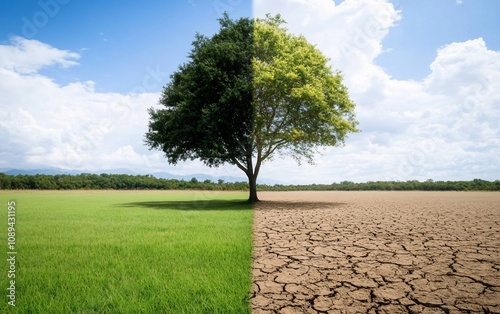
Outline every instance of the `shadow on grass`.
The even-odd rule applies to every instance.
[[[191,201],[163,201],[141,202],[135,202],[129,203],[117,204],[117,206],[124,207],[141,207],[150,209],[161,210],[190,210],[207,211],[211,210],[215,211],[228,210],[252,210],[252,203],[245,200],[193,200]]]

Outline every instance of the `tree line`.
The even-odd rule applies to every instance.
[[[193,177],[190,181],[183,180],[157,178],[151,175],[102,174],[87,174],[69,175],[65,174],[57,175],[45,175],[41,174],[33,175],[25,175],[9,176],[0,172],[0,189],[5,189],[20,190],[24,189],[45,190],[194,190],[248,190],[248,184],[244,182],[226,183],[221,179],[216,183],[209,180],[200,181]]]
[[[225,182],[221,179],[214,183],[210,180],[199,181],[195,177],[188,181],[184,180],[157,178],[151,175],[101,174],[57,175],[24,175],[10,176],[0,172],[0,190],[7,190],[102,190],[209,190],[232,191],[246,191],[250,188],[248,182]],[[260,184],[256,186],[259,191],[500,191],[500,180],[492,181],[477,179],[469,181],[434,181],[430,179],[422,182],[414,180],[408,181],[373,181],[362,183],[347,181],[329,184],[289,185],[276,184],[272,185]]]
[[[363,183],[356,183],[349,181],[344,181],[339,183],[325,184],[295,185],[276,185],[272,186],[266,185],[260,185],[259,188],[264,191],[500,191],[500,180],[492,181],[488,181],[479,179],[475,179],[470,181],[434,181],[430,179],[422,182],[417,180],[403,181],[371,181]]]

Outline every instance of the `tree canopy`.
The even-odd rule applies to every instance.
[[[197,34],[187,63],[180,66],[164,89],[160,101],[164,109],[149,109],[150,119],[146,142],[152,149],[162,150],[170,163],[191,159],[199,159],[209,166],[218,166],[224,163],[234,164],[246,174],[249,181],[251,201],[257,201],[256,180],[263,162],[270,159],[275,153],[290,155],[298,161],[305,159],[310,163],[318,146],[342,146],[349,132],[357,132],[354,110],[355,104],[350,100],[340,72],[333,72],[328,63],[328,59],[302,36],[292,35],[282,26],[285,22],[278,16],[252,20],[246,17],[233,22],[226,14],[220,21],[220,31],[210,38]]]
[[[146,142],[151,148],[160,149],[164,152],[169,162],[174,164],[182,160],[199,159],[209,166],[216,166],[242,157],[245,145],[251,142],[252,118],[252,69],[251,64],[253,40],[252,35],[252,21],[248,19],[241,19],[235,22],[226,17],[220,20],[221,28],[219,33],[210,38],[197,34],[189,57],[191,62],[182,65],[171,77],[171,82],[164,88],[160,102],[166,108],[158,110],[149,109],[150,117],[149,131],[146,135]]]

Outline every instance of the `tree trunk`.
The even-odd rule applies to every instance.
[[[248,176],[247,174],[249,181],[250,192],[249,197],[249,202],[259,202],[259,200],[257,194],[257,190],[256,183],[257,175],[253,174],[249,174]]]

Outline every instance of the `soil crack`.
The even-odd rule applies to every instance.
[[[258,203],[254,215],[254,250],[253,291],[250,295],[253,310],[258,313],[419,313],[428,311],[446,313],[500,313],[500,265],[498,261],[500,254],[500,212],[494,208],[500,208],[500,194],[487,193],[365,192],[295,192],[291,193],[261,193],[262,202]]]

